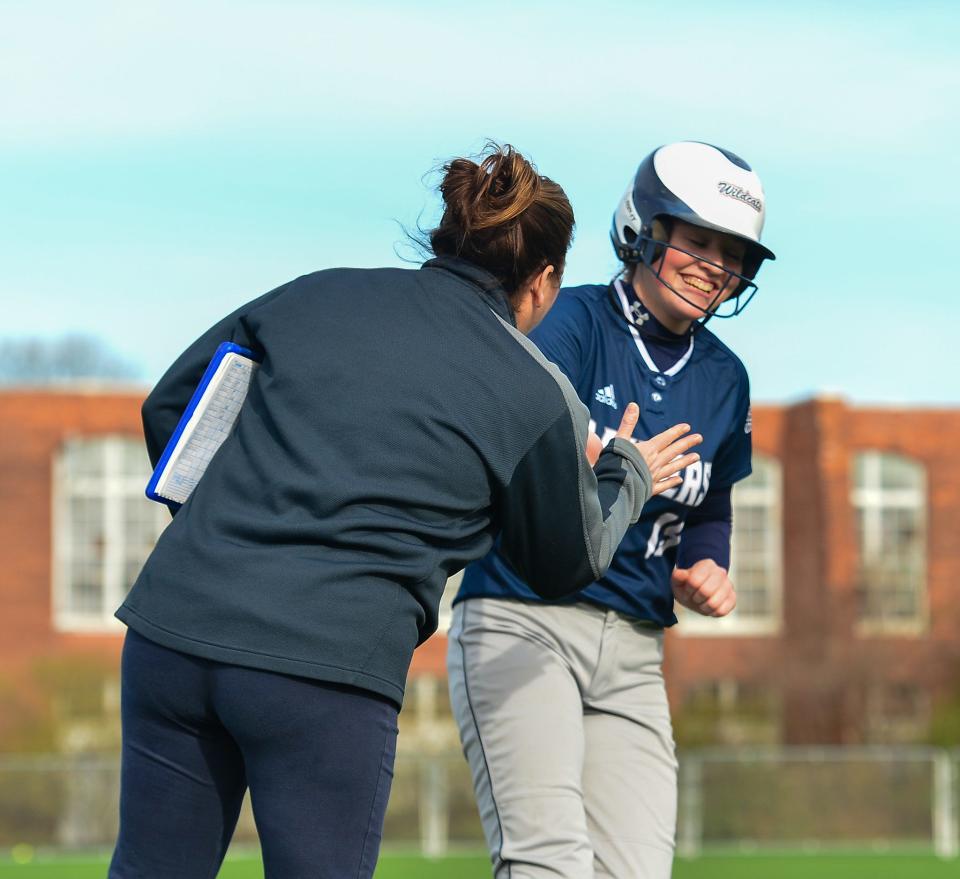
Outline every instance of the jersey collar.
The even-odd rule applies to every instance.
[[[516,320],[508,295],[500,283],[491,273],[469,261],[456,257],[440,256],[427,261],[420,267],[439,269],[449,272],[479,288],[482,298],[495,313],[512,326],[516,326]]]
[[[618,278],[613,282],[613,287],[617,305],[626,321],[633,340],[647,368],[654,373],[660,373],[643,340],[640,329],[647,320],[652,318],[645,310],[635,294],[628,294],[622,281]],[[663,372],[664,375],[673,376],[679,373],[691,358],[694,348],[694,335],[691,333],[687,352],[672,366]]]

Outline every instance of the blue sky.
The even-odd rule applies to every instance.
[[[7,319],[1,337],[91,333],[141,365],[144,382],[153,381],[192,338],[237,305],[303,272],[332,265],[401,265],[402,226],[434,218],[437,201],[422,175],[443,158],[476,150],[487,137],[514,143],[568,191],[579,228],[566,270],[569,284],[607,280],[617,267],[607,237],[612,210],[641,158],[660,143],[692,138],[726,146],[750,160],[764,181],[769,211],[764,240],[779,256],[760,273],[760,293],[740,317],[711,325],[746,362],[758,401],[788,401],[827,391],[860,403],[956,405],[960,400],[960,299],[952,282],[960,182],[960,5],[953,3],[806,3],[771,9],[764,3],[345,3],[303,2],[0,2],[0,294]]]

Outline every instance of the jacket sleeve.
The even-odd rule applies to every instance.
[[[650,495],[653,480],[641,455],[630,441],[616,438],[604,449],[594,469],[590,468],[585,453],[588,413],[578,400],[563,412],[522,458],[500,500],[501,551],[524,580],[544,599],[559,599],[580,589],[604,575],[628,527],[638,520],[644,503]]]
[[[252,349],[258,348],[245,327],[243,317],[249,306],[245,306],[212,327],[183,352],[164,374],[143,403],[141,411],[147,449],[152,467],[156,466],[208,364],[220,343],[230,341]]]

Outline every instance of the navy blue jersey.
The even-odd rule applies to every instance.
[[[681,421],[705,437],[696,450],[702,458],[682,472],[683,484],[646,502],[640,520],[629,529],[606,575],[569,600],[585,600],[665,627],[676,623],[670,580],[687,515],[702,503],[710,487],[728,487],[751,473],[751,429],[748,376],[740,360],[705,327],[690,334],[687,350],[667,371],[659,370],[638,328],[650,319],[628,284],[614,284],[563,288],[553,309],[530,337],[567,376],[591,414],[591,426],[606,444],[619,426],[624,407],[633,400],[640,405],[641,417],[633,436],[646,439]],[[540,600],[495,549],[467,568],[456,600],[482,596]]]

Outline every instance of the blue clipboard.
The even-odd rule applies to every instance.
[[[146,487],[146,496],[151,500],[163,503],[175,510],[181,506],[182,502],[174,500],[159,493],[158,486],[166,471],[171,459],[180,449],[181,440],[187,427],[204,397],[223,360],[230,354],[235,354],[252,361],[254,365],[258,365],[261,358],[249,349],[231,342],[225,342],[219,345],[204,373],[163,452]]]

